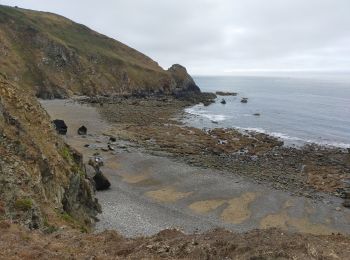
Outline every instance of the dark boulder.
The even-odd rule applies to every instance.
[[[86,135],[87,133],[87,128],[85,126],[81,126],[78,130],[78,132],[77,130],[78,135]]]
[[[63,120],[57,119],[53,121],[52,122],[57,132],[62,135],[66,135],[68,127],[67,126]]]
[[[241,103],[248,103],[248,98],[242,98],[241,101]]]
[[[222,104],[226,104],[226,100],[224,99],[222,99],[220,103]]]
[[[345,199],[343,203],[343,206],[349,208],[350,208],[350,199]]]
[[[105,190],[109,189],[111,185],[109,181],[100,170],[99,172],[97,172],[93,178],[94,182],[95,182],[95,186],[97,191]]]
[[[110,142],[116,142],[117,141],[116,137],[112,137],[112,135],[109,139]]]

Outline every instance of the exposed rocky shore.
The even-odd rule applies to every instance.
[[[29,231],[18,226],[15,221],[6,218],[0,221],[1,236],[0,241],[0,256],[4,258],[61,258],[74,258],[94,257],[106,259],[127,258],[212,258],[240,258],[245,259],[254,257],[277,258],[275,257],[302,259],[314,257],[342,258],[348,254],[347,249],[350,242],[348,237],[340,235],[330,235],[326,236],[288,233],[279,229],[252,231],[245,233],[234,233],[220,230],[202,234],[186,235],[178,231],[166,230],[152,237],[127,239],[119,235],[114,231],[110,231],[95,235],[78,233],[77,229],[86,232],[76,221],[80,215],[71,215],[59,213],[65,211],[58,211],[54,214],[49,215],[50,225],[46,228],[35,231]],[[200,157],[199,153],[218,164],[217,157],[225,153],[239,151],[245,159],[245,152],[252,156],[249,152],[237,148],[243,146],[253,150],[256,155],[265,154],[275,147],[281,148],[281,142],[268,136],[217,129],[210,132],[184,126],[178,120],[183,108],[194,103],[187,100],[182,100],[167,96],[163,97],[141,98],[129,97],[117,98],[112,101],[97,102],[93,104],[105,118],[113,119],[113,128],[108,130],[98,117],[88,118],[101,128],[101,142],[99,136],[91,136],[102,147],[101,152],[104,156],[115,151],[104,151],[102,146],[107,144],[110,140],[116,149],[126,151],[143,147],[149,152],[171,157],[192,164],[198,165],[203,168],[206,164],[200,160],[192,160]],[[74,133],[79,136],[80,141],[78,146],[84,148],[90,153],[97,153],[93,147],[84,147],[90,137],[84,138],[77,133],[81,123],[75,125],[68,122],[68,134]],[[290,219],[292,223],[311,230],[329,233],[327,229],[304,221],[294,223],[295,219]],[[160,196],[166,201],[174,196],[181,198],[183,193],[172,190],[161,190]],[[126,182],[135,185],[139,185],[138,181],[139,175],[133,176],[124,175]],[[123,142],[118,138],[131,140],[131,143]],[[87,120],[87,134],[91,130]],[[212,168],[212,162],[208,161],[208,169]],[[50,203],[46,208],[50,210],[54,204]],[[20,204],[18,210],[27,209]],[[5,212],[9,209],[5,200]],[[110,161],[114,166],[118,166],[117,162]],[[112,189],[115,188],[116,183],[112,181]],[[234,140],[238,143],[225,143]],[[235,203],[236,197],[229,203]],[[244,207],[237,212],[245,211]],[[54,133],[51,125],[50,133]],[[337,216],[341,212],[334,211]],[[242,201],[243,205],[250,202]],[[145,182],[147,186],[153,183]],[[86,116],[92,117],[89,112]],[[10,247],[11,243],[17,246]],[[83,115],[76,114],[79,118]]]
[[[323,192],[345,198],[345,180],[350,179],[350,155],[348,151],[343,149],[322,147],[315,145],[308,145],[301,148],[285,147],[282,141],[264,134],[245,131],[244,132],[233,129],[223,129],[219,128],[211,130],[200,129],[186,126],[181,123],[181,117],[186,115],[182,112],[184,107],[188,106],[192,103],[170,97],[165,98],[134,98],[111,100],[98,107],[102,115],[111,122],[116,123],[117,130],[113,134],[120,138],[138,143],[150,150],[167,152],[168,156],[174,157],[200,167],[212,168],[230,171],[245,176],[249,176],[256,181],[268,184],[278,189],[285,189],[302,196],[319,198],[323,197],[317,192]]]

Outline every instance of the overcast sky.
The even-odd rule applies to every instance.
[[[176,62],[185,65],[193,75],[227,75],[248,72],[277,70],[281,71],[294,70],[350,70],[350,0],[171,0],[48,0],[0,0],[1,4],[52,12],[60,14],[120,41],[146,54],[165,68]]]

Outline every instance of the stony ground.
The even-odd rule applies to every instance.
[[[163,258],[168,259],[348,259],[350,254],[350,238],[339,234],[325,235],[311,235],[299,233],[290,233],[277,229],[255,230],[244,233],[233,233],[221,230],[217,230],[201,234],[186,235],[176,230],[165,230],[154,236],[128,239],[111,230],[98,234],[85,234],[62,225],[48,234],[37,231],[29,231],[5,221],[0,221],[0,259],[159,259]],[[294,177],[298,187],[308,187],[313,183],[312,190],[328,191],[332,194],[341,190],[341,179],[348,176],[348,168],[349,155],[342,151],[314,148],[299,151],[295,151],[296,155],[285,150],[277,140],[261,135],[243,134],[232,131],[217,130],[209,132],[186,127],[173,120],[186,103],[175,101],[177,109],[167,109],[166,101],[160,100],[147,102],[148,106],[140,106],[132,100],[126,100],[117,105],[104,104],[100,109],[107,118],[113,119],[116,123],[112,129],[106,131],[107,134],[130,140],[153,151],[162,152],[177,159],[184,158],[189,163],[211,168],[235,169],[230,165],[221,164],[220,158],[224,158],[228,154],[237,156],[236,166],[255,161],[259,170],[264,164],[260,158],[266,158],[267,176],[265,180],[260,175],[258,170],[250,175],[243,171],[250,178],[262,182],[281,183],[281,189],[295,189],[270,176],[280,176],[268,173],[276,171],[277,164],[283,167],[285,175]],[[315,176],[322,176],[323,187],[316,188],[315,182],[310,182],[308,167],[303,164],[297,169],[289,166],[289,161],[284,158],[296,158],[295,163],[303,159],[315,167]],[[275,157],[276,164],[269,163]],[[322,173],[322,169],[328,174]],[[335,169],[333,173],[330,169]]]
[[[150,152],[142,143],[130,142],[121,140],[111,141],[107,133],[118,131],[121,123],[112,124],[103,120],[95,108],[87,105],[80,105],[76,102],[61,100],[41,102],[52,117],[64,119],[68,126],[68,131],[65,141],[83,154],[86,162],[95,153],[105,162],[101,169],[111,182],[111,188],[107,191],[96,193],[104,211],[98,216],[100,220],[97,224],[97,231],[110,230],[117,230],[121,234],[128,237],[149,236],[168,228],[178,228],[187,233],[203,232],[220,227],[228,230],[242,232],[259,228],[278,227],[288,231],[306,232],[320,235],[341,232],[345,234],[350,234],[350,211],[341,207],[342,199],[326,194],[319,194],[325,197],[321,200],[316,200],[302,196],[292,196],[289,192],[278,190],[253,180],[250,175],[243,176],[231,171],[225,171],[201,166],[197,167],[180,159],[189,155],[178,156],[171,156],[170,150],[166,151],[155,148]],[[256,151],[263,154],[270,149],[268,145],[264,145],[264,135],[256,135],[255,139],[245,138],[245,143],[255,142]],[[88,129],[88,134],[84,136],[77,135],[77,129],[84,124]],[[142,113],[140,108],[134,117],[119,118],[119,120],[134,120]],[[276,140],[268,140],[272,146],[281,144]],[[232,131],[231,135],[241,139],[241,134]],[[226,149],[236,149],[233,144]],[[159,109],[158,113],[167,112]],[[172,142],[171,138],[167,137],[168,142]],[[221,134],[217,128],[216,135]],[[171,124],[169,128],[178,126]],[[150,103],[142,105],[147,107]],[[155,131],[154,136],[159,134]],[[108,145],[113,149],[109,150]]]
[[[209,131],[182,125],[177,119],[183,115],[182,109],[190,104],[186,102],[172,99],[129,99],[102,105],[98,108],[102,115],[111,122],[117,123],[114,131],[109,133],[123,139],[137,143],[152,151],[166,151],[169,155],[197,166],[225,170],[240,174],[270,185],[278,189],[289,190],[295,194],[310,197],[317,197],[316,191],[325,192],[340,197],[344,196],[344,180],[350,179],[350,153],[346,150],[326,148],[313,145],[306,146],[301,149],[286,147],[278,140],[263,134],[248,132],[242,132],[232,129],[223,129],[219,128]]]
[[[320,236],[285,233],[277,229],[271,229],[262,231],[256,230],[247,233],[237,234],[222,230],[217,230],[202,234],[187,235],[175,230],[165,230],[154,236],[146,238],[126,239],[119,235],[114,231],[107,231],[100,234],[85,234],[67,230],[61,230],[54,233],[45,235],[37,231],[29,232],[17,226],[0,221],[0,259],[291,259],[349,259],[350,251],[350,238],[340,235]]]

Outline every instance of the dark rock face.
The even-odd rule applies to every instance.
[[[92,179],[94,183],[96,190],[99,191],[105,190],[109,189],[111,185],[109,181],[104,175],[101,171],[100,168],[103,164],[103,163],[99,158],[89,159],[89,166],[92,166],[93,170],[94,168],[95,173]],[[90,176],[91,174],[91,169],[89,174]]]
[[[200,89],[196,84],[193,79],[187,72],[186,68],[178,64],[173,64],[168,70],[170,73],[175,82],[176,87],[174,90],[174,94],[179,94],[189,92],[199,93]]]
[[[78,132],[77,130],[78,135],[87,135],[87,128],[85,126],[81,126],[78,130]]]
[[[0,151],[7,151],[0,154],[0,203],[4,202],[6,212],[11,219],[32,229],[45,228],[45,209],[64,211],[84,225],[89,226],[94,224],[97,214],[100,210],[100,206],[95,198],[93,187],[90,181],[84,172],[82,155],[65,144],[52,128],[53,123],[36,99],[31,94],[15,84],[10,83],[0,76]],[[60,131],[67,131],[66,124],[61,120],[57,120],[55,126]]]
[[[89,225],[93,225],[95,218],[96,212],[101,212],[101,207],[98,202],[94,195],[95,189],[94,191],[93,181],[89,180],[85,170],[85,174],[73,173],[70,178],[69,186],[65,190],[64,195],[62,200],[63,210],[78,218],[80,216],[87,215],[91,218],[85,218],[85,224]],[[83,158],[82,154],[75,150],[70,147],[72,158],[74,162],[80,169],[84,170]]]
[[[66,135],[68,127],[67,126],[63,120],[57,119],[53,121],[53,123],[57,132],[62,135]]]
[[[81,216],[87,214],[93,219],[97,212],[101,212],[101,207],[98,202],[98,201],[94,196],[94,192],[92,184],[88,179],[83,178],[78,174],[71,176],[69,186],[65,191],[64,196],[62,202],[63,210],[71,214],[76,217]],[[84,223],[88,225],[93,225],[94,220],[86,218]]]

